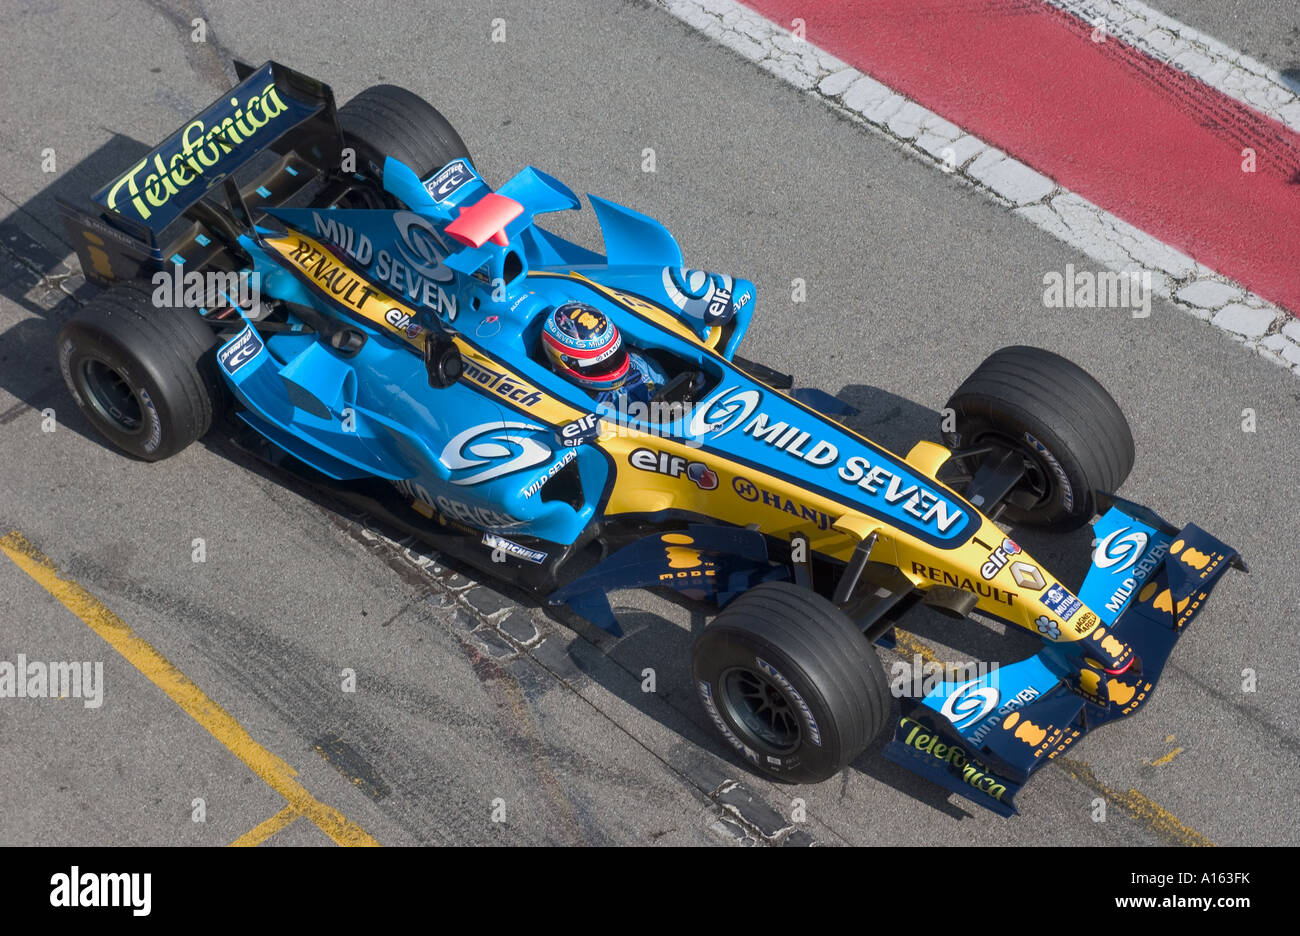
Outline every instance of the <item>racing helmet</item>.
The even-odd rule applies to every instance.
[[[619,388],[626,380],[630,365],[629,355],[617,328],[604,313],[592,306],[576,301],[562,304],[550,312],[545,321],[542,336],[543,345],[553,369],[579,386],[592,391],[605,391]]]

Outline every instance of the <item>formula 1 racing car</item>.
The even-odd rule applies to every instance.
[[[1114,494],[1134,464],[1132,434],[1113,398],[1081,368],[1051,352],[1015,346],[992,353],[952,396],[943,445],[920,440],[901,458],[842,425],[840,401],[736,354],[757,307],[753,282],[685,267],[678,244],[661,224],[631,209],[588,195],[603,235],[603,253],[574,244],[538,226],[539,215],[581,207],[568,186],[530,167],[492,191],[448,120],[420,98],[395,86],[373,86],[337,109],[329,86],[271,61],[257,68],[236,62],[240,84],[83,202],[59,202],[87,277],[105,288],[62,327],[57,350],[65,382],[90,423],[125,453],[150,462],[176,454],[217,425],[274,462],[457,558],[619,635],[608,591],[661,585],[722,608],[693,644],[694,683],[709,720],[752,768],[788,782],[819,782],[841,770],[893,723],[885,756],[1004,816],[1029,775],[1097,726],[1135,712],[1148,700],[1175,643],[1228,567],[1245,568],[1236,551],[1193,524],[1180,528]],[[944,681],[894,702],[873,642],[889,646],[899,617],[919,603],[961,619],[977,612],[1028,630],[1043,642],[1036,655],[969,679]],[[573,301],[600,311],[665,378],[646,403],[602,402],[553,371],[541,347],[547,313]],[[1006,534],[1011,525],[1075,529],[1095,520],[1092,565],[1076,594]]]

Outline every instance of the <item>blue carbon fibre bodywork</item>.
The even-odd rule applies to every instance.
[[[1079,598],[1099,615],[1105,623],[1111,624],[1123,611],[1165,556],[1175,537],[1117,508],[1108,511],[1094,524],[1093,531],[1097,544],[1090,569],[1079,591]]]
[[[255,359],[224,373],[245,409],[241,417],[277,445],[329,476],[343,480],[372,476],[404,485],[403,489],[439,512],[493,517],[487,530],[519,533],[560,544],[574,543],[593,519],[611,468],[593,448],[557,446],[552,426],[529,415],[535,389],[580,409],[594,409],[592,398],[557,375],[534,353],[544,310],[575,298],[599,307],[616,322],[630,347],[670,354],[704,372],[710,390],[689,417],[644,427],[755,468],[773,463],[807,489],[939,545],[963,542],[978,519],[974,511],[890,454],[854,435],[793,398],[774,392],[728,363],[756,307],[752,282],[681,267],[681,254],[668,231],[651,218],[601,199],[593,199],[610,254],[622,264],[592,264],[594,254],[535,227],[537,214],[578,207],[577,197],[562,184],[533,168],[523,170],[498,190],[523,206],[520,215],[504,227],[510,243],[524,255],[508,279],[503,249],[494,244],[466,248],[449,237],[444,226],[489,190],[466,159],[459,161],[440,201],[434,198],[438,176],[424,182],[391,158],[385,168],[385,185],[411,207],[401,210],[271,209],[274,218],[331,247],[341,268],[328,284],[340,291],[353,270],[421,313],[409,328],[450,330],[532,386],[525,391],[478,364],[466,380],[444,389],[429,388],[420,358],[392,332],[352,315],[348,325],[368,337],[360,352],[346,357],[306,332],[271,335]],[[268,253],[259,238],[244,237],[266,294],[338,316],[339,305]],[[736,322],[726,347],[715,355],[611,298],[611,290],[645,299],[672,313],[700,338],[722,320]],[[575,460],[586,499],[578,510],[535,496],[543,483]],[[363,287],[353,282],[343,299]]]

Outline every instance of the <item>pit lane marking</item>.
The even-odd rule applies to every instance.
[[[1065,757],[1056,759],[1055,763],[1061,765],[1070,776],[1103,797],[1108,802],[1117,806],[1130,817],[1170,844],[1195,847],[1214,847],[1215,843],[1202,834],[1184,824],[1166,810],[1132,787],[1126,792],[1110,788],[1096,777],[1090,765],[1080,760]]]
[[[1165,765],[1172,761],[1175,756],[1182,752],[1184,748],[1180,746],[1170,751],[1170,752],[1155,760],[1150,762],[1150,766],[1157,767]]]
[[[53,563],[17,530],[0,537],[0,551],[110,645],[283,798],[293,812],[307,817],[337,844],[345,846],[379,846],[379,842],[337,810],[317,800],[295,778],[296,770],[256,742],[243,726],[78,582],[61,575]],[[250,836],[265,828],[284,811],[240,838]]]
[[[253,847],[261,844],[275,834],[285,828],[302,815],[292,806],[286,806],[282,810],[230,843],[230,847]]]

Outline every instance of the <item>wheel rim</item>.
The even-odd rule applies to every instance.
[[[1009,452],[1020,457],[1024,465],[1024,477],[1018,482],[1005,499],[1005,503],[1020,510],[1031,511],[1047,506],[1056,496],[1058,483],[1048,466],[1037,453],[1016,440],[996,432],[987,432],[974,437],[969,444],[969,448],[992,447],[992,451],[984,455],[964,479],[953,479],[953,483],[966,482],[958,490],[963,491],[984,461],[996,462]]]
[[[724,673],[721,679],[722,699],[730,721],[750,745],[762,751],[775,755],[788,755],[800,747],[802,728],[799,716],[783,689],[763,673],[743,668],[732,668]]]
[[[81,366],[82,386],[87,399],[98,416],[123,434],[134,434],[141,431],[143,410],[137,395],[125,378],[118,371],[102,360],[92,358],[84,361]]]

